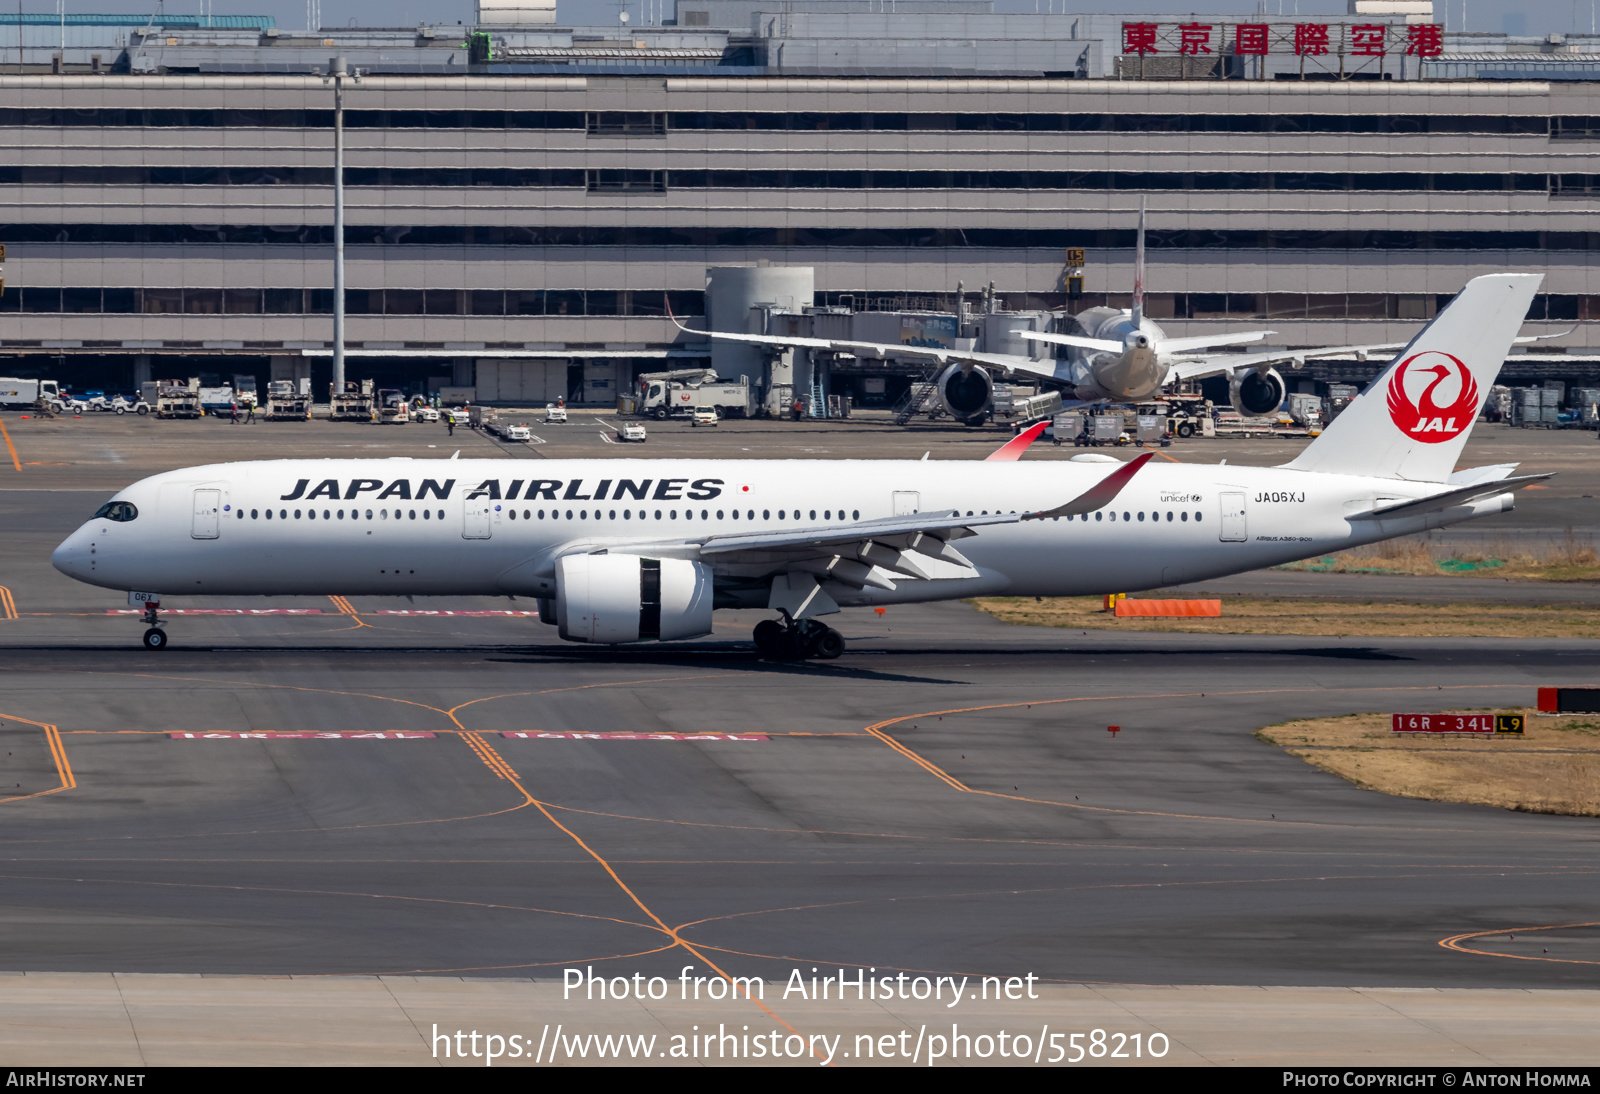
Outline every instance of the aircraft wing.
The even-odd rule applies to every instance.
[[[643,543],[611,548],[614,552],[643,553],[662,548],[691,551],[706,562],[755,567],[770,573],[808,575],[813,578],[832,579],[859,589],[867,585],[892,590],[894,578],[975,577],[976,568],[951,542],[976,535],[983,528],[1090,512],[1110,504],[1131,478],[1155,455],[1147,453],[1119,466],[1086,491],[1060,506],[1036,511],[965,515],[956,510],[915,513],[840,524],[721,533],[676,543]]]
[[[720,340],[778,347],[792,347],[822,349],[862,357],[883,358],[891,356],[931,358],[942,364],[949,362],[981,364],[1007,372],[1023,372],[1051,379],[1055,378],[1053,362],[1037,362],[1021,356],[901,344],[893,344],[795,336],[778,336],[695,330],[685,326],[674,317],[673,321],[681,331]]]
[[[1238,370],[1292,362],[1298,366],[1307,360],[1331,357],[1353,356],[1364,361],[1371,355],[1399,350],[1410,343],[1388,343],[1315,348],[1300,350],[1283,350],[1241,354],[1221,354],[1171,362],[1169,375],[1173,379],[1193,379],[1216,375],[1229,375]]]
[[[1298,366],[1306,360],[1352,356],[1361,361],[1378,354],[1387,354],[1404,349],[1410,342],[1323,347],[1300,350],[1285,350],[1246,354],[1230,354],[1201,357],[1171,363],[1170,377],[1174,379],[1192,379],[1215,375],[1230,375],[1237,370],[1291,362]],[[1592,360],[1597,358],[1562,354],[1528,354],[1525,359],[1577,361]],[[1565,331],[1544,335],[1518,336],[1513,344],[1525,344],[1563,336],[1572,332],[1573,328]],[[1162,343],[1163,349],[1171,345],[1170,341]]]

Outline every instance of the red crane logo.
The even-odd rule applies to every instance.
[[[1425,443],[1440,443],[1455,438],[1470,426],[1479,411],[1479,391],[1470,370],[1457,358],[1441,351],[1423,351],[1405,360],[1395,370],[1388,386],[1387,403],[1392,420],[1401,431],[1414,440]],[[1414,374],[1432,374],[1433,378],[1414,402],[1406,390],[1406,380],[1408,371]],[[1442,406],[1436,401],[1435,392],[1453,376],[1459,383],[1454,402]]]

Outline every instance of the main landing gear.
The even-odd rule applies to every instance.
[[[845,650],[845,640],[839,632],[815,620],[804,620],[786,625],[771,619],[758,623],[754,629],[753,639],[758,649],[766,655],[783,659],[802,660],[814,657],[827,660],[839,657]]]
[[[157,616],[159,605],[155,603],[147,603],[144,614],[141,618],[148,628],[144,633],[142,641],[145,648],[149,650],[165,650],[168,645],[168,637],[163,630],[164,622]]]

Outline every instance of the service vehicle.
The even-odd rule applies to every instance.
[[[25,379],[0,377],[0,407],[19,408],[29,408],[53,400],[60,401],[62,396],[57,382],[53,380]]]
[[[173,379],[150,381],[141,385],[142,398],[153,405],[157,418],[172,419],[198,419],[204,414],[200,399],[200,387],[198,378],[191,377],[187,380]]]
[[[568,420],[568,414],[565,406],[553,404],[546,404],[544,422],[548,424],[565,424]]]
[[[429,405],[414,406],[411,413],[414,420],[425,423],[439,423],[441,416],[440,410]]]
[[[380,389],[377,393],[377,405],[380,424],[405,424],[411,420],[411,408],[405,394],[397,389]]]
[[[616,439],[622,442],[637,442],[642,443],[647,440],[646,428],[642,423],[634,422],[627,422],[622,424]]]
[[[528,596],[564,640],[602,645],[698,638],[711,633],[714,608],[770,611],[751,636],[759,649],[779,658],[838,657],[845,639],[820,619],[843,609],[990,596],[1081,596],[1202,581],[1338,552],[1510,511],[1517,490],[1549,478],[1503,464],[1456,468],[1480,411],[1544,277],[1538,274],[1489,274],[1472,279],[1323,433],[1278,467],[1160,461],[1149,451],[1127,461],[1088,460],[866,461],[723,459],[566,459],[538,460],[289,459],[183,468],[147,477],[118,492],[56,548],[51,563],[68,577],[158,603],[181,589],[210,596]],[[145,615],[147,647],[167,648],[156,610]]]
[[[726,417],[753,417],[756,411],[755,397],[747,376],[730,379],[719,378],[714,370],[707,368],[693,368],[665,372],[641,374],[639,381],[640,394],[636,404],[637,413],[663,421],[673,416],[694,416],[701,408],[709,408]]]
[[[136,396],[131,400],[120,393],[111,399],[110,410],[119,416],[132,411],[143,416],[151,413],[151,407],[142,397]]]
[[[265,417],[268,421],[308,421],[312,411],[308,379],[298,382],[288,379],[269,381]]]
[[[336,391],[330,383],[330,421],[352,421],[369,422],[375,420],[377,413],[373,379],[364,379],[357,381],[345,380],[344,391]]]
[[[719,425],[720,417],[715,408],[708,406],[704,406],[694,409],[691,419],[691,425],[694,427]]]

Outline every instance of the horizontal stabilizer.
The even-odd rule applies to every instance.
[[[1026,515],[1023,519],[1043,519],[1064,516],[1073,516],[1098,510],[1111,502],[1139,470],[1154,457],[1154,453],[1145,453],[1112,472],[1090,489],[1068,503],[1050,510]]]
[[[1021,338],[1056,345],[1063,345],[1095,352],[1123,353],[1125,346],[1121,341],[1031,331],[1018,329],[1008,332]]]
[[[1271,329],[1230,334],[1205,335],[1162,339],[1157,342],[1154,347],[1158,353],[1185,353],[1217,346],[1242,344],[1260,341],[1276,332]]]
[[[1350,520],[1381,520],[1436,511],[1509,492],[1552,477],[1552,473],[1509,478],[1474,484],[1412,500],[1395,502],[1366,512],[1350,516]]]

